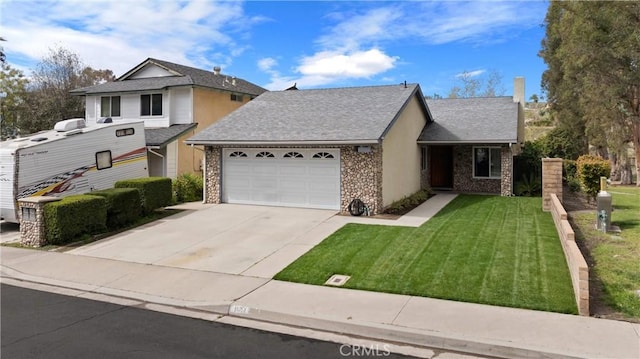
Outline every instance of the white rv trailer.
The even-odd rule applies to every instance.
[[[114,183],[119,180],[148,176],[148,169],[143,122],[117,123],[100,124],[86,128],[84,119],[71,119],[57,122],[53,130],[40,132],[29,136],[0,142],[0,212],[2,219],[8,222],[19,222],[17,199],[33,196],[55,196],[60,197],[114,187]]]

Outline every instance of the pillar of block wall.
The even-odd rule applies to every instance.
[[[545,211],[551,211],[551,194],[555,193],[560,201],[562,201],[563,195],[562,177],[563,161],[561,158],[542,158],[542,187],[543,209]]]

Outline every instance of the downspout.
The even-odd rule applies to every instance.
[[[163,177],[166,177],[165,164],[165,156],[152,150],[151,148],[147,147],[147,150],[151,153],[163,159],[162,160],[161,162],[162,164],[162,173]]]

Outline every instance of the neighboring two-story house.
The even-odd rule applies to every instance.
[[[212,72],[152,58],[148,58],[114,81],[71,91],[73,95],[85,96],[86,102],[85,118],[88,127],[104,121],[123,122],[135,120],[144,120],[150,175],[174,178],[183,173],[197,173],[201,171],[203,153],[202,149],[184,144],[184,140],[229,114],[267,90],[245,80],[220,73],[220,67],[215,67]]]

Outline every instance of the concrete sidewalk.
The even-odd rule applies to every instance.
[[[283,324],[394,342],[498,357],[557,358],[640,358],[640,325],[610,320],[448,301],[417,297],[290,283],[259,278],[135,263],[61,253],[1,247],[1,277],[14,280],[53,285],[60,287],[186,309],[200,312]]]

